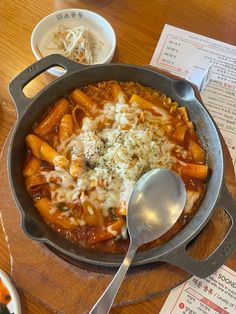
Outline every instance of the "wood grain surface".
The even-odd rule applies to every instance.
[[[35,25],[47,14],[65,8],[80,8],[92,10],[104,16],[114,27],[117,37],[117,48],[113,61],[121,63],[144,64],[149,63],[164,25],[169,24],[175,26],[235,45],[236,45],[236,1],[230,0],[161,0],[157,1],[149,0],[144,1],[140,0],[77,0],[73,1],[65,0],[45,0],[41,1],[31,0],[0,0],[0,58],[1,62],[0,71],[0,150],[3,145],[4,141],[16,118],[14,106],[8,91],[8,83],[20,72],[35,61],[30,46],[30,36]],[[166,297],[162,296],[139,304],[112,309],[112,314],[141,313],[158,313]],[[21,291],[20,295],[24,313],[52,313],[33,300],[31,296]],[[31,96],[50,82],[53,78],[47,74],[42,74],[23,89],[27,96]],[[8,252],[2,229],[0,227],[0,267],[9,272],[10,264]],[[234,268],[236,259],[235,255],[227,262]]]

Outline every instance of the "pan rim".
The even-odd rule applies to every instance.
[[[122,259],[123,254],[120,254],[120,261],[112,262],[106,262],[99,260],[89,259],[85,257],[76,255],[75,254],[65,250],[61,247],[54,243],[50,239],[43,237],[39,238],[29,233],[26,227],[26,222],[27,214],[15,190],[15,183],[12,179],[14,170],[12,160],[12,146],[15,145],[15,136],[25,114],[29,109],[35,103],[44,95],[45,91],[49,89],[56,84],[59,84],[69,77],[88,70],[92,67],[87,67],[85,68],[76,70],[69,73],[50,84],[37,95],[32,101],[29,107],[18,120],[12,135],[9,147],[8,168],[9,179],[11,183],[13,195],[22,216],[22,228],[24,231],[30,238],[39,242],[46,243],[52,246],[57,250],[64,254],[81,261],[95,265],[99,265],[117,267]],[[198,234],[202,230],[209,220],[217,203],[217,196],[214,203],[210,206],[212,207],[204,221],[198,226],[198,228],[191,232],[186,231],[192,225],[195,218],[199,211],[196,214],[188,224],[172,239],[167,242],[169,245],[164,244],[160,249],[156,248],[147,251],[152,251],[156,249],[157,253],[156,256],[143,259],[139,259],[139,252],[137,255],[132,265],[137,266],[137,265],[150,263],[158,260],[159,262],[169,251],[168,246],[174,245],[171,250],[175,249],[180,246],[186,244]],[[151,73],[165,78],[170,81],[186,82],[184,79],[173,79],[161,73],[159,73],[151,69],[140,66],[132,65],[106,64],[104,65],[98,65],[92,68],[117,68],[134,69]],[[221,143],[220,134],[214,121],[202,102],[198,100],[194,92],[194,97],[198,104],[203,108],[215,129],[215,131],[218,136],[218,142]],[[220,192],[224,177],[224,160],[222,143],[219,148],[221,150],[223,163],[222,166],[218,190],[216,194],[218,195]],[[185,240],[178,244],[175,243],[174,239],[181,234],[183,239],[187,232],[188,235]],[[187,82],[192,87],[191,84]]]

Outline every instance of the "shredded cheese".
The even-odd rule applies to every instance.
[[[113,226],[108,226],[107,229],[108,232],[115,236],[119,235],[118,234],[117,231],[113,230],[112,227]]]
[[[58,150],[66,156],[70,155],[70,159],[73,160],[79,157],[84,159],[84,167],[83,172],[77,179],[73,179],[68,170],[57,167],[55,170],[41,173],[45,176],[46,181],[51,187],[51,192],[52,204],[56,205],[61,202],[69,203],[82,204],[87,201],[92,205],[87,209],[91,215],[94,215],[93,207],[102,209],[103,214],[105,217],[109,215],[109,208],[117,208],[127,204],[134,185],[143,173],[155,168],[170,168],[177,161],[172,153],[173,149],[177,150],[184,154],[183,148],[167,139],[164,133],[164,127],[169,124],[165,117],[156,116],[149,112],[141,110],[135,103],[130,105],[117,102],[119,103],[105,103],[101,115],[97,117],[93,120],[87,117],[83,119],[81,132],[60,144]],[[97,126],[106,120],[110,121],[109,127],[101,128]],[[125,226],[122,230],[122,238],[127,237],[127,230]],[[78,222],[80,226],[85,225],[85,221],[81,218]],[[117,232],[108,227],[107,231],[115,235]],[[59,179],[59,183],[55,184],[55,178]]]

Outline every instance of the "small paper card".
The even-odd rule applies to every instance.
[[[160,313],[161,314],[231,314],[236,313],[236,272],[235,272],[226,266],[222,266],[219,270],[209,277],[205,279],[200,279],[194,276],[183,284],[171,291]]]

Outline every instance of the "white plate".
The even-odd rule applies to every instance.
[[[7,307],[10,313],[19,314],[21,314],[21,309],[20,300],[17,291],[8,275],[2,270],[0,268],[0,279],[1,279],[3,284],[8,290],[11,296],[11,300],[7,305]]]
[[[116,38],[115,33],[112,27],[108,21],[100,15],[94,12],[86,10],[80,9],[75,9],[66,9],[55,12],[49,15],[44,18],[37,24],[32,33],[31,38],[31,47],[34,54],[37,60],[50,54],[59,53],[58,49],[51,49],[52,43],[53,33],[59,29],[59,25],[64,25],[70,27],[76,26],[83,25],[93,32],[97,39],[97,40],[101,42],[101,47],[98,52],[96,60],[93,64],[98,64],[109,63],[112,59],[115,50],[116,44]],[[48,70],[52,75],[60,76],[64,74],[66,71],[58,67]]]

